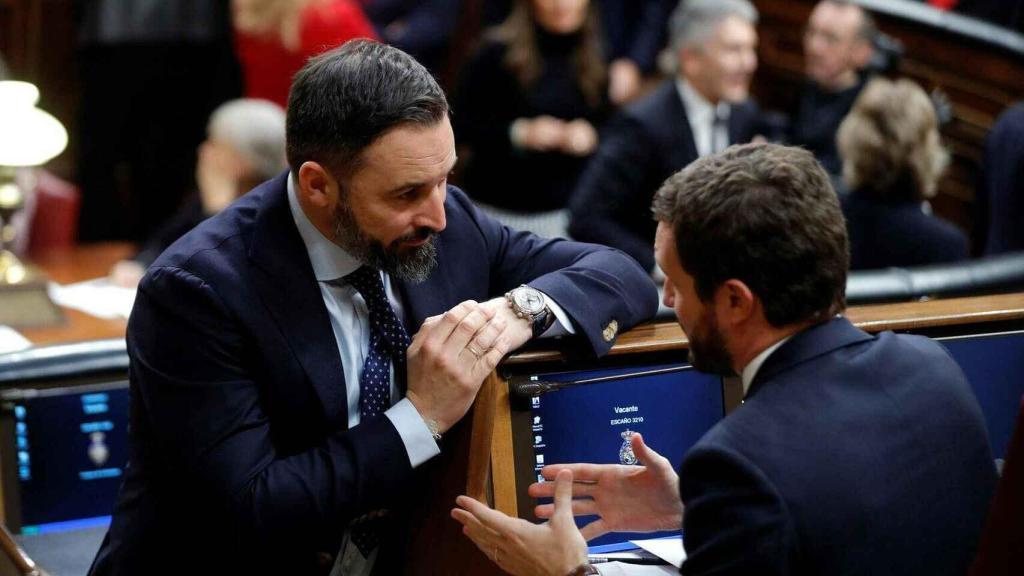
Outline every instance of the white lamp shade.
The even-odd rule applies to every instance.
[[[14,81],[0,81],[0,166],[33,166],[42,164],[59,154],[66,147],[68,138],[66,130],[60,122],[51,115],[36,107],[39,96],[39,90],[31,83]]]

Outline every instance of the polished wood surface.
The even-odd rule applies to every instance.
[[[67,284],[106,276],[112,265],[120,260],[131,257],[134,253],[134,249],[130,244],[120,243],[101,244],[77,246],[70,249],[48,252],[33,258],[32,263],[41,268],[51,280],[60,284]],[[20,329],[19,332],[36,345],[43,345],[112,338],[123,338],[126,332],[127,322],[121,319],[110,320],[98,318],[76,310],[64,309],[66,320],[64,325],[55,327],[34,329]]]
[[[868,332],[878,332],[886,330],[901,331],[1002,321],[1024,320],[1024,293],[1006,294],[875,305],[849,307],[845,314],[855,325]],[[621,335],[609,355],[617,355],[641,352],[659,352],[685,349],[688,344],[686,336],[676,321],[663,321],[643,324]],[[505,365],[516,365],[563,360],[563,355],[560,351],[551,349],[535,349],[516,354],[505,361]]]

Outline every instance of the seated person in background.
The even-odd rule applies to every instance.
[[[285,167],[285,111],[267,100],[239,99],[224,103],[213,112],[207,124],[207,139],[200,145],[195,173],[198,190],[172,218],[162,224],[146,241],[133,259],[116,263],[110,273],[111,281],[121,286],[135,287],[150,264],[171,244],[202,221],[224,209],[237,198],[260,183],[280,173]]]
[[[872,57],[874,36],[878,33],[873,18],[860,6],[845,0],[823,0],[817,4],[812,12],[803,35],[806,81],[800,92],[798,107],[792,119],[789,143],[808,148],[831,175],[839,175],[842,166],[835,144],[837,130],[869,78],[864,70]]]
[[[968,242],[965,233],[951,223],[932,215],[927,199],[935,195],[937,183],[948,163],[948,154],[941,145],[933,103],[921,88],[912,81],[877,78],[869,83],[840,127],[836,140],[843,163],[843,177],[850,192],[841,198],[850,238],[851,270],[915,266],[968,259]]]
[[[601,53],[594,5],[588,0],[518,0],[506,22],[491,31],[464,70],[456,99],[455,129],[460,141],[468,146],[470,155],[464,179],[467,192],[494,216],[512,226],[527,229],[544,236],[566,236],[567,217],[566,206],[586,161],[598,144],[598,126],[608,113],[606,68]]]
[[[696,162],[664,183],[653,204],[658,227],[655,251],[666,276],[664,304],[673,308],[690,342],[690,359],[697,370],[741,377],[745,400],[686,453],[678,473],[636,433],[631,444],[642,466],[578,464],[545,466],[541,474],[550,481],[529,486],[532,497],[555,497],[555,503],[538,506],[537,515],[552,520],[542,526],[511,518],[463,495],[453,513],[479,548],[511,574],[532,576],[601,573],[588,566],[585,540],[611,531],[640,532],[681,528],[687,556],[680,572],[687,575],[963,575],[972,560],[996,482],[996,471],[981,410],[964,375],[943,347],[923,336],[863,333],[842,316],[847,269],[847,241],[841,211],[827,175],[808,151],[771,144],[741,146]],[[599,516],[579,532],[571,515]]]
[[[337,46],[352,38],[376,38],[374,29],[357,0],[232,0],[233,23],[235,31],[235,47],[242,69],[245,97],[267,99],[285,108],[292,78],[309,58]]]
[[[650,216],[650,203],[656,190],[665,179],[697,158],[723,149],[733,143],[750,142],[759,128],[760,114],[756,105],[748,99],[750,82],[757,65],[755,25],[758,17],[756,9],[746,0],[683,0],[671,18],[670,34],[678,68],[678,77],[662,84],[652,93],[624,109],[602,133],[602,141],[583,173],[570,202],[570,235],[578,240],[602,243],[625,251],[651,272],[655,265],[652,248],[656,225]]]
[[[978,202],[982,211],[978,221],[986,223],[980,227],[986,231],[984,254],[997,254],[1024,250],[1024,103],[1018,103],[999,116],[987,138],[984,161],[984,181],[978,193]]]

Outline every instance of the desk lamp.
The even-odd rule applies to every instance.
[[[15,315],[0,314],[0,324],[25,325],[48,323],[43,318],[53,315],[44,313],[53,309],[46,292],[46,283],[41,273],[21,262],[10,248],[14,242],[15,231],[12,220],[15,213],[24,206],[26,196],[16,180],[16,168],[40,165],[59,154],[67,146],[67,132],[57,119],[36,107],[40,92],[33,84],[17,81],[0,81],[0,293],[6,302],[3,308]]]

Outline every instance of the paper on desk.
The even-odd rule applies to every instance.
[[[79,310],[94,316],[105,319],[128,318],[137,292],[134,288],[125,288],[111,284],[105,277],[66,285],[62,285],[51,282],[49,286],[49,294],[52,300],[58,305]]]
[[[683,547],[681,535],[673,537],[641,540],[631,540],[632,543],[678,568],[681,566],[686,557],[686,553]]]
[[[31,342],[15,330],[7,326],[0,325],[0,353],[14,352],[26,349],[32,346]]]

